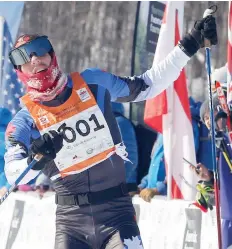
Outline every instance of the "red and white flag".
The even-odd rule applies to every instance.
[[[229,5],[228,20],[228,37],[227,54],[227,63],[228,67],[227,74],[227,102],[229,106],[232,104],[232,8],[231,1],[229,1]]]
[[[157,131],[163,133],[164,152],[168,184],[168,197],[189,200],[195,200],[196,191],[194,188],[198,179],[190,170],[188,164],[184,162],[183,157],[193,164],[196,164],[196,159],[192,126],[188,95],[185,74],[183,70],[178,78],[173,85],[156,97],[146,102],[144,119],[145,123]],[[182,30],[183,26],[184,2],[177,1],[179,2],[168,2],[166,6],[165,12],[160,32],[153,63],[156,64],[166,57],[171,51],[180,39],[180,31]]]

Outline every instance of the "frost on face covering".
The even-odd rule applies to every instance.
[[[32,101],[49,101],[55,98],[58,94],[62,92],[65,87],[67,83],[67,75],[62,72],[59,67],[57,61],[55,54],[53,54],[51,63],[48,69],[44,71],[39,72],[34,75],[24,73],[19,70],[16,70],[18,76],[21,81],[26,85],[28,93]]]

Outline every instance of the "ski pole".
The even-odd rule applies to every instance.
[[[232,171],[232,165],[228,156],[226,153],[227,152],[222,151],[222,153],[231,171]]]
[[[41,160],[43,156],[41,154],[37,154],[34,158],[33,160],[28,166],[16,180],[10,187],[9,189],[0,200],[0,205],[5,201],[10,194],[20,182],[25,176],[34,165]]]
[[[221,151],[232,173],[232,163],[230,158],[230,154],[228,150],[226,142],[223,140],[222,139],[221,146]]]
[[[193,164],[183,157],[183,160],[191,166],[194,166],[195,168],[196,173],[199,174],[199,172],[200,166],[198,166],[194,164]]]
[[[213,104],[212,95],[211,71],[210,50],[210,45],[211,47],[210,41],[209,41],[205,39],[205,43],[206,61],[206,65],[208,80],[208,84],[209,102],[210,120],[210,124],[212,143],[212,154],[214,174],[215,184],[215,196],[216,212],[217,218],[218,238],[218,249],[222,249],[222,243],[221,228],[221,224],[219,200],[219,187],[218,189],[219,183],[219,177],[217,164],[216,159],[216,152],[215,137],[214,116]],[[217,6],[215,10],[214,7],[215,5],[208,8],[205,12],[203,16],[204,17],[211,15],[216,12],[217,8]]]

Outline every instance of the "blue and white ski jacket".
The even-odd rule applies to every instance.
[[[117,144],[122,141],[114,115],[111,106],[111,101],[120,102],[136,102],[146,100],[155,97],[173,83],[178,77],[181,71],[190,59],[177,45],[165,59],[158,64],[153,66],[143,74],[139,76],[129,77],[119,77],[107,72],[97,69],[87,69],[80,74],[93,94],[98,105],[103,114],[111,133],[114,143]],[[103,190],[120,184],[125,181],[125,169],[123,159],[115,153],[111,157],[96,165],[78,174],[71,175],[64,178],[52,178],[59,173],[57,168],[54,162],[50,163],[43,168],[43,173],[50,177],[53,181],[53,185],[57,193],[68,194],[73,194],[91,192]],[[28,149],[32,141],[40,137],[40,135],[28,110],[24,106],[15,116],[10,123],[8,127],[6,139],[7,151],[5,155],[5,173],[8,181],[11,185],[27,166]],[[71,94],[72,88],[72,79],[68,76],[68,84],[64,91],[53,100],[42,104],[49,106],[58,106],[65,102]],[[40,171],[30,170],[21,182],[21,184],[26,183],[38,175]]]

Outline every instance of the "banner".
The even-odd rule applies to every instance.
[[[135,195],[133,202],[136,212],[136,217],[140,230],[143,243],[145,249],[218,249],[217,242],[217,230],[215,209],[207,213],[201,213],[201,211],[193,206],[190,206],[191,202],[180,200],[173,200],[169,201],[164,197],[157,197],[153,199],[150,204]],[[0,206],[0,249],[17,249],[21,248],[26,249],[53,249],[55,241],[55,215],[56,209],[54,193],[46,193],[44,198],[40,199],[38,194],[35,192],[22,193],[19,192],[11,194],[6,201]]]
[[[165,1],[142,1],[138,3],[136,18],[135,30],[134,37],[134,41],[132,57],[132,70],[131,75],[139,75],[143,73],[151,67],[152,65],[157,43],[161,25],[164,13],[165,5]],[[131,103],[131,108],[130,119],[136,124],[144,124],[143,118],[145,101],[137,103]]]
[[[20,227],[24,212],[24,207],[25,201],[15,200],[15,204],[13,214],[9,231],[7,240],[6,249],[11,249],[14,243],[18,233]]]
[[[201,233],[201,229],[202,213],[197,209],[185,209],[186,219],[186,225],[184,234],[183,245],[182,249],[190,248],[195,249],[201,248],[200,247],[201,239],[200,237]]]

